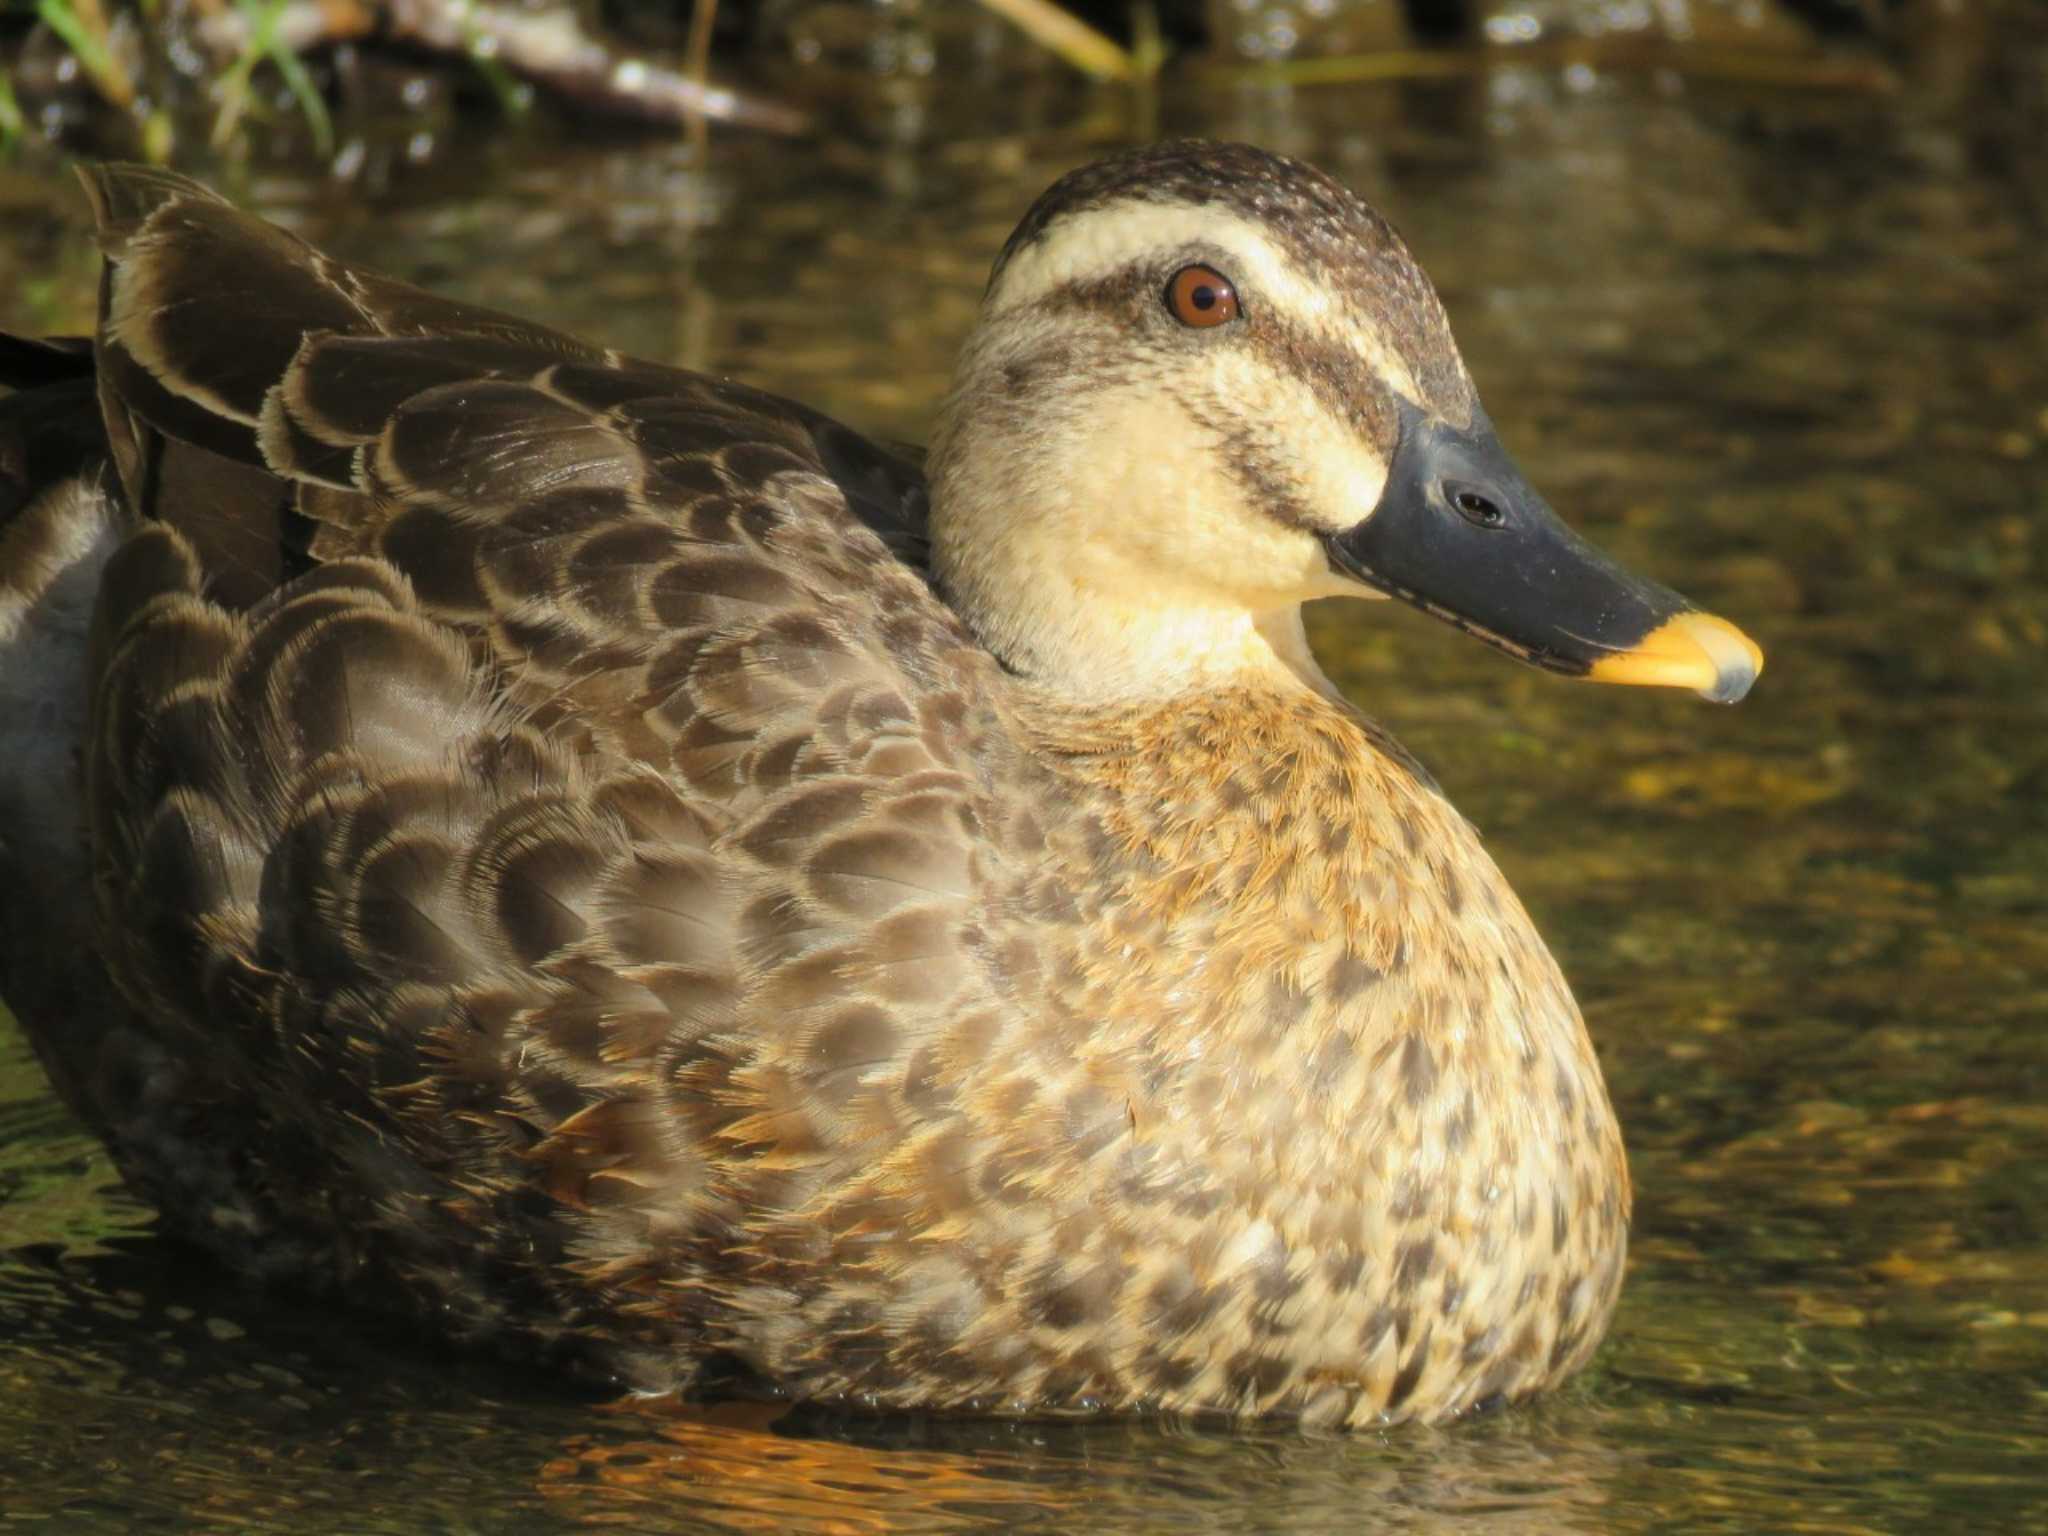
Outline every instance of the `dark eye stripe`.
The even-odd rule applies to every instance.
[[[1335,419],[1346,421],[1380,451],[1391,455],[1399,429],[1392,384],[1376,376],[1357,351],[1324,329],[1296,327],[1286,313],[1264,308],[1238,334],[1278,376],[1302,381]],[[1043,310],[1091,310],[1114,322],[1130,324],[1139,306],[1162,303],[1155,266],[1148,273],[1143,263],[1135,263],[1094,278],[1072,279],[1051,288],[1032,302]],[[1066,380],[1067,388],[1085,393],[1092,367],[1106,383],[1128,377],[1121,371],[1117,342],[1098,334],[1090,342],[1090,350],[1102,349],[1094,363],[1073,363],[1082,373]]]

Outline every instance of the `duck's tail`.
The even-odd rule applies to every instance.
[[[85,843],[81,754],[89,708],[89,636],[101,569],[121,539],[127,514],[115,493],[96,395],[91,345],[77,338],[43,341],[0,335],[0,419],[0,997],[21,1016],[49,1022],[34,1032],[57,1085],[76,1106],[86,1101],[77,1078],[95,1054],[88,1039],[115,1013],[101,967],[95,964],[89,863]]]
[[[107,456],[107,443],[96,402],[95,367],[90,340],[76,337],[33,339],[0,332],[0,388],[12,392],[0,396],[0,530],[10,526],[16,515],[41,492]],[[0,566],[0,585],[12,574],[12,566]]]
[[[91,341],[85,337],[25,338],[0,331],[0,385],[19,391],[67,379],[90,378],[94,372]]]

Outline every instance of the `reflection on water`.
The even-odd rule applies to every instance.
[[[1827,100],[1519,73],[1372,90],[1166,98],[1159,127],[1253,136],[1331,166],[1394,215],[1439,281],[1497,423],[1551,500],[1618,553],[1756,633],[1772,667],[1742,708],[1559,684],[1386,608],[1332,607],[1315,624],[1332,675],[1433,763],[1537,913],[1587,1006],[1629,1139],[1638,1188],[1635,1260],[1615,1335],[1587,1377],[1549,1401],[1447,1430],[1336,1438],[1139,1424],[1076,1426],[844,1421],[594,1403],[508,1368],[255,1296],[155,1243],[91,1142],[50,1105],[19,1036],[0,1029],[0,1481],[7,1515],[70,1530],[539,1531],[580,1524],[638,1530],[1534,1531],[2048,1529],[2048,921],[2048,576],[2048,156],[2048,44],[2010,39],[1999,58],[1929,69],[1929,93]],[[963,134],[921,152],[727,142],[707,173],[664,146],[486,145],[354,207],[316,182],[248,175],[229,190],[338,249],[455,292],[805,397],[883,432],[921,434],[993,252],[1024,202],[1057,171],[1139,128],[1116,98],[1083,99],[1064,132],[1023,141]],[[94,272],[55,166],[0,169],[0,325],[78,325]]]

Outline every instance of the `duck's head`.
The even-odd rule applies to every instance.
[[[1565,526],[1514,467],[1482,409],[1433,288],[1390,226],[1359,198],[1315,169],[1248,146],[1181,142],[1131,152],[1064,176],[1029,211],[1001,253],[932,447],[932,557],[939,582],[994,651],[1015,670],[1075,696],[1134,699],[1276,670],[1319,679],[1300,638],[1299,604],[1330,595],[1398,596],[1530,663],[1594,680],[1685,686],[1721,702],[1742,698],[1761,666],[1761,652],[1735,628],[1609,560]]]

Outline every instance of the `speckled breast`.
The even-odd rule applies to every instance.
[[[1619,1134],[1578,1012],[1555,965],[1472,831],[1398,748],[1341,705],[1308,695],[1210,700],[1115,723],[1057,714],[1040,723],[1063,770],[1012,815],[1032,819],[1045,855],[984,906],[977,943],[999,955],[1014,985],[1007,1005],[966,1023],[974,1080],[950,1101],[962,1112],[911,1191],[811,1278],[778,1338],[756,1333],[746,1352],[820,1396],[1043,1413],[1137,1407],[1357,1424],[1455,1413],[1537,1391],[1582,1365],[1603,1334],[1622,1276],[1630,1195]],[[856,1202],[818,1210],[828,1229],[857,1229]]]

